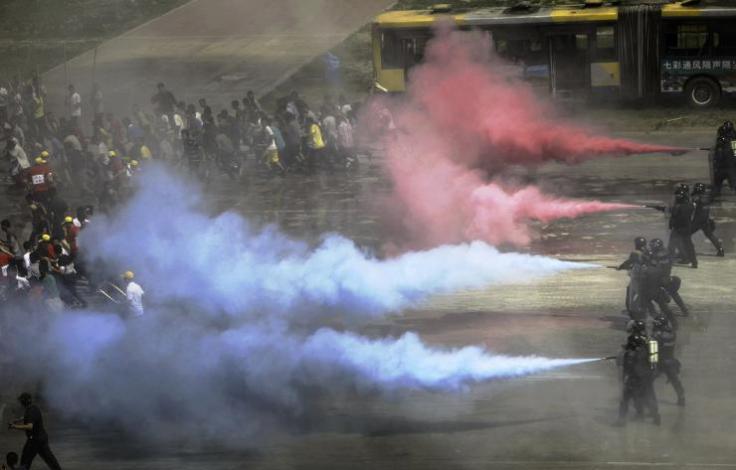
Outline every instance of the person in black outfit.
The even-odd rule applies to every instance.
[[[21,458],[21,467],[26,470],[30,470],[32,463],[37,454],[51,470],[61,470],[61,467],[49,447],[48,436],[44,427],[42,415],[38,406],[33,403],[31,395],[27,392],[22,394],[17,398],[21,404],[25,409],[25,413],[23,419],[9,424],[9,428],[24,431],[26,434],[27,439],[22,451]]]
[[[669,229],[671,230],[668,248],[672,256],[679,256],[680,261],[686,264],[691,264],[692,268],[697,268],[698,264],[696,257],[694,248],[691,237],[692,233],[692,220],[694,208],[693,204],[689,198],[689,194],[679,188],[675,193],[675,202],[670,211]]]
[[[647,242],[645,238],[640,236],[634,239],[634,250],[630,253],[629,258],[619,265],[616,269],[629,271],[630,282],[626,290],[626,298],[625,303],[626,311],[631,315],[636,315],[641,311],[640,298],[642,288],[643,272],[642,268],[646,263],[646,259],[648,255]]]
[[[669,383],[671,383],[678,397],[677,406],[685,406],[685,393],[684,388],[679,378],[681,365],[674,355],[676,340],[676,333],[663,315],[655,319],[653,323],[652,334],[652,339],[656,340],[658,344],[659,361],[658,364],[658,373],[664,373]]]
[[[693,235],[700,230],[707,237],[717,250],[717,256],[721,257],[725,256],[721,241],[715,234],[715,222],[710,216],[710,201],[707,195],[707,189],[704,183],[697,183],[694,187],[692,194],[692,198],[694,209],[691,231]]]
[[[712,160],[712,174],[713,196],[716,197],[720,195],[723,183],[727,180],[731,189],[736,191],[736,130],[730,121],[725,121],[719,128],[717,132],[716,142],[710,157]]]
[[[622,361],[623,371],[623,390],[619,408],[618,425],[625,425],[629,404],[633,401],[639,417],[641,417],[640,409],[645,408],[649,411],[654,423],[660,425],[660,417],[656,397],[653,387],[653,370],[651,365],[648,344],[648,339],[645,334],[638,332],[632,332],[624,346]]]
[[[675,281],[671,275],[672,264],[670,255],[661,239],[656,238],[649,241],[649,254],[644,272],[641,299],[641,303],[654,317],[653,303],[658,306],[661,314],[666,316],[671,322],[674,328],[678,327],[676,318],[669,307],[670,295],[676,296],[676,302],[683,311],[684,316],[688,314],[687,309],[678,292],[681,282],[678,277]]]

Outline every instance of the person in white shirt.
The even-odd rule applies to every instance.
[[[70,113],[71,120],[75,128],[78,128],[81,122],[82,110],[81,97],[79,93],[75,89],[74,85],[69,85],[68,90],[69,90],[68,99],[69,115]]]
[[[129,309],[132,317],[139,317],[144,314],[144,310],[142,298],[145,293],[140,285],[133,281],[134,277],[134,273],[132,271],[128,271],[123,274],[123,278],[127,284],[125,291]]]

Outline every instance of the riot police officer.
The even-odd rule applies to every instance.
[[[626,291],[626,297],[625,301],[626,311],[631,315],[635,315],[641,311],[638,304],[642,285],[642,279],[643,275],[642,268],[645,264],[648,253],[647,246],[647,240],[643,237],[639,236],[634,239],[634,250],[630,253],[629,258],[616,268],[618,270],[625,270],[629,271],[630,281]]]
[[[716,197],[720,195],[723,182],[727,180],[732,190],[736,190],[736,131],[733,125],[730,121],[726,121],[718,130],[716,141],[715,145],[710,155],[712,167],[712,174],[713,196]]]
[[[676,333],[663,315],[655,319],[653,323],[652,334],[652,339],[657,341],[658,345],[658,373],[664,373],[669,383],[671,383],[678,397],[677,406],[685,406],[685,392],[679,377],[681,365],[674,355],[674,351],[676,342]]]
[[[670,234],[670,238],[668,248],[673,257],[678,256],[682,263],[691,264],[692,268],[697,268],[698,265],[691,237],[692,233],[692,219],[694,208],[692,203],[689,199],[689,194],[682,189],[678,188],[675,193],[675,201],[670,211],[670,218],[669,222]]]
[[[623,376],[623,389],[620,404],[617,424],[621,425],[625,424],[628,411],[629,403],[633,401],[638,415],[640,415],[639,410],[644,408],[648,410],[655,424],[660,425],[660,417],[655,393],[653,388],[654,366],[650,352],[648,339],[645,335],[631,333],[624,347],[622,360]]]
[[[672,260],[661,239],[655,238],[650,241],[649,250],[647,275],[651,277],[651,288],[658,284],[661,292],[657,292],[653,298],[660,308],[661,313],[665,315],[672,323],[676,329],[677,323],[672,313],[667,304],[669,300],[668,296],[672,298],[678,306],[684,316],[688,316],[689,312],[684,302],[679,293],[681,285],[681,279],[677,276],[672,276]]]
[[[654,316],[655,312],[652,306],[656,304],[661,314],[666,316],[671,321],[673,326],[677,329],[677,320],[669,305],[670,300],[669,289],[665,288],[670,282],[670,275],[672,267],[672,260],[669,253],[664,246],[664,242],[658,238],[654,238],[649,243],[649,256],[647,256],[647,262],[642,271],[642,286],[640,296],[640,303],[642,312],[648,312]]]
[[[705,184],[701,183],[696,183],[693,189],[692,198],[694,210],[691,226],[692,234],[694,234],[698,231],[702,231],[714,246],[717,251],[717,256],[724,257],[724,251],[722,245],[721,240],[716,237],[714,232],[715,228],[715,222],[710,216],[710,201],[707,195],[707,189]]]

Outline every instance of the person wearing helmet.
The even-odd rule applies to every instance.
[[[24,392],[17,398],[24,410],[24,417],[9,424],[10,429],[17,430],[25,432],[27,439],[22,451],[20,462],[21,468],[30,469],[33,461],[38,454],[50,469],[55,470],[60,470],[61,467],[49,446],[49,440],[44,425],[43,417],[40,408],[33,403],[33,399],[30,393]]]
[[[686,316],[688,311],[678,293],[680,282],[674,283],[671,275],[672,263],[670,255],[661,239],[655,238],[650,241],[649,248],[650,253],[647,262],[647,266],[642,294],[642,303],[648,307],[655,303],[659,309],[661,314],[666,316],[674,327],[672,328],[677,328],[677,321],[672,311],[669,307],[670,296],[674,294],[677,298],[676,302]]]
[[[630,254],[628,258],[615,269],[620,270],[627,270],[629,273],[630,281],[627,286],[625,303],[626,311],[633,316],[638,316],[642,311],[639,304],[642,276],[642,268],[645,264],[648,253],[647,242],[645,238],[640,236],[634,239],[634,249]]]
[[[705,184],[701,183],[697,183],[693,188],[692,197],[694,208],[692,223],[692,235],[701,230],[716,249],[717,256],[724,257],[724,252],[721,240],[715,234],[715,222],[710,215],[710,199],[707,195],[707,188]]]
[[[654,378],[649,356],[648,339],[646,335],[632,333],[623,347],[623,351],[621,361],[623,377],[623,389],[619,409],[617,425],[625,425],[628,412],[629,403],[633,402],[638,417],[642,417],[644,408],[648,410],[655,424],[660,425],[660,417],[655,393],[652,384]]]
[[[35,165],[28,169],[27,174],[27,181],[31,191],[32,197],[43,202],[48,202],[48,200],[53,183],[53,174],[50,168],[42,157],[40,156],[35,159]]]
[[[123,275],[123,279],[126,284],[125,291],[130,314],[134,317],[139,317],[144,314],[143,297],[145,293],[140,285],[134,281],[135,274],[131,271],[126,271]]]
[[[683,189],[678,188],[675,193],[675,201],[670,211],[669,227],[670,229],[670,236],[668,248],[673,257],[679,257],[680,262],[687,264],[691,264],[692,268],[697,268],[698,264],[696,257],[694,248],[691,237],[692,233],[692,219],[694,208],[693,204],[689,199],[689,194],[686,194]]]
[[[652,339],[656,340],[658,344],[658,349],[659,359],[657,375],[664,373],[669,383],[671,383],[678,397],[677,406],[685,406],[685,393],[684,388],[679,378],[681,366],[680,361],[675,358],[676,333],[665,316],[661,316],[654,319],[652,330]]]
[[[47,233],[43,233],[38,241],[38,245],[36,250],[42,259],[47,259],[52,260],[56,259],[57,255],[54,245],[53,245],[51,236]]]
[[[80,229],[79,227],[75,226],[73,221],[74,219],[70,216],[66,216],[63,223],[62,228],[64,235],[64,244],[66,244],[66,248],[71,256],[72,258],[76,258],[78,252],[77,239]]]
[[[712,167],[712,173],[713,197],[719,196],[724,182],[728,181],[729,187],[736,192],[736,133],[730,121],[726,121],[723,126],[719,129],[717,139],[710,156]]]

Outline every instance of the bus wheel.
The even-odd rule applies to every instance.
[[[705,77],[698,77],[688,81],[685,91],[689,104],[694,107],[703,108],[714,106],[719,102],[721,93],[719,85],[712,79]]]

